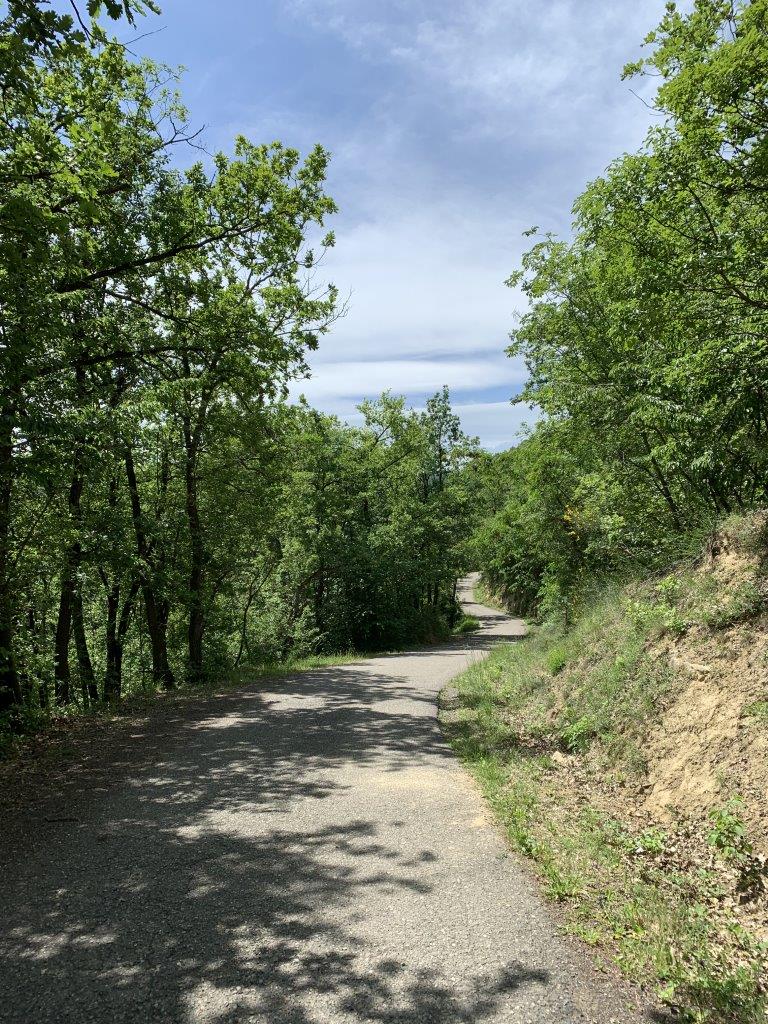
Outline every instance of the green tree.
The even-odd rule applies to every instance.
[[[509,283],[522,286],[530,304],[513,333],[510,354],[524,356],[530,379],[520,399],[538,405],[548,420],[521,449],[532,462],[530,471],[513,462],[510,503],[496,534],[482,533],[485,564],[502,586],[531,608],[553,593],[572,590],[586,571],[609,571],[626,560],[661,561],[679,548],[676,537],[721,515],[767,500],[768,457],[765,382],[768,377],[766,337],[766,135],[767,5],[759,0],[735,4],[698,0],[686,15],[670,4],[660,27],[648,36],[649,57],[625,70],[628,75],[649,71],[661,78],[655,105],[661,117],[639,152],[621,157],[575,201],[573,239],[538,238]],[[567,508],[566,548],[549,545]],[[552,504],[547,496],[556,477],[564,497]],[[520,528],[531,502],[541,514]],[[503,552],[494,556],[490,544],[499,540]],[[510,533],[505,558],[503,529]],[[535,471],[544,456],[545,473]]]

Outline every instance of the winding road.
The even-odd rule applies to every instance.
[[[517,639],[524,631],[523,623],[473,603],[465,585],[466,609],[483,621],[478,634],[439,646],[271,680],[208,697],[163,700],[142,719],[95,739],[87,757],[63,765],[57,784],[20,796],[0,836],[0,1020],[9,1024],[160,1022],[192,1024],[358,1024],[363,1021],[403,1024],[622,1022],[651,1020],[628,987],[595,969],[580,945],[562,936],[529,877],[487,817],[481,797],[441,736],[436,717],[436,694],[450,679],[499,641]]]

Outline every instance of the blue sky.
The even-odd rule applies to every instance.
[[[640,42],[661,16],[665,0],[542,0],[536,5],[527,0],[249,0],[161,0],[162,16],[143,22],[141,31],[162,28],[134,45],[136,51],[187,69],[182,90],[194,125],[204,125],[206,147],[227,149],[238,132],[260,142],[277,139],[304,150],[319,141],[334,154],[328,187],[341,209],[333,224],[338,243],[321,268],[349,300],[349,311],[311,357],[312,377],[296,386],[315,406],[350,419],[358,402],[391,387],[417,407],[445,382],[466,428],[492,450],[508,447],[529,412],[508,402],[524,382],[524,367],[503,355],[515,311],[524,309],[523,299],[502,284],[526,248],[522,232],[532,225],[567,234],[573,197],[614,157],[640,144],[652,114],[631,89],[648,97],[648,85],[620,82],[621,66],[638,55]]]

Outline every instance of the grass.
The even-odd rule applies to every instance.
[[[340,666],[360,662],[376,656],[370,653],[347,652],[338,654],[320,655],[311,655],[283,662],[266,663],[254,666],[241,667],[233,671],[224,686],[239,686],[246,685],[253,680],[269,677],[283,677],[300,672],[305,672],[320,668]],[[220,689],[222,684],[211,684],[211,689]]]
[[[509,614],[510,610],[499,597],[491,592],[483,580],[479,578],[473,589],[473,600],[477,603],[482,605],[504,613]]]
[[[476,617],[469,615],[464,615],[452,629],[452,634],[457,636],[467,634],[478,630],[481,626],[481,622]]]
[[[758,700],[746,706],[743,710],[743,715],[762,725],[768,725],[768,700]]]
[[[766,951],[731,912],[724,882],[729,836],[741,834],[732,808],[715,819],[710,831],[712,856],[722,868],[692,867],[675,852],[677,840],[654,828],[638,833],[588,799],[560,762],[571,755],[597,775],[610,774],[615,781],[643,775],[642,736],[659,712],[672,681],[669,668],[651,654],[648,639],[685,630],[692,617],[711,605],[697,598],[682,612],[685,583],[673,580],[632,592],[607,592],[568,633],[550,626],[537,627],[524,642],[497,648],[487,660],[471,667],[458,679],[458,709],[443,713],[444,725],[460,757],[476,778],[514,848],[534,862],[547,896],[563,905],[569,929],[609,955],[630,979],[654,984],[659,997],[681,1014],[681,1019],[712,1024],[756,1024],[768,1020],[768,1004],[765,993]],[[764,713],[762,705],[750,711],[757,718]],[[740,596],[733,603],[745,611]]]

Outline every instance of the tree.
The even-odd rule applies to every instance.
[[[579,572],[608,570],[629,558],[647,562],[671,557],[682,534],[721,515],[765,501],[767,494],[766,342],[766,137],[767,5],[761,0],[736,4],[700,0],[684,15],[670,3],[660,27],[646,39],[653,52],[625,74],[650,70],[661,77],[655,106],[664,119],[651,129],[641,151],[621,157],[575,201],[573,240],[537,239],[509,283],[522,286],[531,303],[513,332],[510,353],[524,356],[531,376],[520,399],[538,406],[549,420],[523,448],[536,465],[544,452],[553,477],[567,466],[564,502],[540,509],[541,519],[528,522],[529,540],[514,525],[531,502],[539,503],[548,490],[545,476],[514,471],[510,489],[517,506],[506,511],[510,556],[501,569],[485,535],[483,549],[488,569],[510,593],[520,591],[527,607],[541,602],[552,578],[566,594],[578,586]],[[566,550],[547,543],[567,513]]]
[[[136,63],[96,25],[75,27],[71,18],[38,11],[35,4],[19,3],[11,6],[6,22],[7,105],[0,131],[0,173],[8,186],[0,213],[2,322],[0,408],[0,712],[20,703],[22,695],[16,652],[16,495],[28,473],[35,471],[71,445],[68,518],[71,537],[64,550],[55,665],[60,700],[69,701],[69,641],[74,633],[81,671],[89,674],[79,584],[84,554],[80,535],[88,450],[113,443],[102,422],[84,424],[100,386],[114,393],[118,380],[129,382],[117,399],[120,406],[167,379],[167,370],[187,382],[167,412],[185,423],[189,536],[197,537],[194,520],[196,459],[209,406],[232,400],[239,390],[276,395],[332,315],[335,292],[317,293],[306,278],[314,256],[305,244],[308,231],[335,208],[322,189],[327,154],[319,147],[302,164],[296,151],[237,140],[234,158],[216,155],[212,177],[198,163],[182,174],[169,166],[168,148],[188,139],[183,109],[167,88],[174,76],[148,62]],[[130,437],[122,445],[139,568],[138,579],[153,640],[154,675],[169,685],[172,677],[163,648],[163,599],[154,594],[157,546],[146,529]],[[201,633],[195,595],[200,589],[198,563],[191,588],[190,651],[199,669]],[[203,376],[200,392],[194,397],[191,382]],[[193,541],[194,560],[202,558],[198,540]],[[118,16],[118,5],[110,2],[108,14]]]

